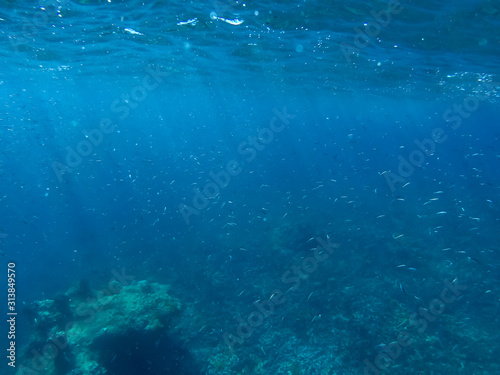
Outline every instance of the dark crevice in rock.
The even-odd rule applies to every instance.
[[[146,333],[133,330],[129,330],[125,334],[104,336],[94,342],[93,347],[94,352],[99,353],[98,361],[106,370],[109,375],[137,374],[152,375],[193,375],[201,373],[196,370],[193,357],[180,341],[170,336],[164,334],[152,333]]]

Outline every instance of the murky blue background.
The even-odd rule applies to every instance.
[[[465,303],[450,314],[456,322],[467,318],[478,331],[498,331],[499,291],[499,103],[500,6],[493,1],[462,1],[457,4],[428,1],[389,3],[384,1],[218,2],[114,1],[79,1],[4,2],[0,9],[0,142],[0,230],[4,234],[0,245],[6,261],[17,262],[18,304],[63,292],[78,279],[87,278],[97,290],[122,268],[139,279],[150,277],[171,284],[187,300],[202,300],[200,311],[215,309],[221,321],[212,321],[213,345],[223,344],[222,331],[236,329],[235,315],[251,313],[253,301],[281,285],[281,274],[310,253],[310,238],[329,235],[340,246],[333,260],[310,277],[316,281],[300,291],[306,297],[314,290],[321,306],[328,306],[334,293],[380,282],[381,300],[395,300],[412,310],[416,296],[427,301],[437,295],[445,279],[457,279],[469,288]],[[363,354],[344,362],[344,373],[362,373],[364,357],[377,352],[376,344],[390,339],[353,328],[343,337]],[[481,360],[458,356],[465,365],[464,374],[477,374],[478,363],[498,370],[498,339]],[[341,314],[338,310],[325,308],[309,317]],[[376,314],[374,319],[379,325],[400,323]],[[425,292],[418,291],[424,280],[436,283]],[[299,315],[307,309],[302,297],[297,299]],[[440,373],[446,373],[446,355],[435,361],[445,364]],[[278,314],[295,314],[289,305]],[[473,342],[458,347],[473,352]],[[269,363],[269,374],[279,371]],[[338,279],[334,287],[327,280]]]

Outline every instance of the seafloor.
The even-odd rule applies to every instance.
[[[25,311],[32,324],[32,339],[18,368],[18,373],[52,375],[81,374],[375,374],[475,375],[500,373],[500,347],[498,343],[498,296],[488,288],[497,276],[492,266],[470,255],[479,246],[471,235],[453,236],[453,228],[440,228],[439,237],[430,232],[422,237],[418,226],[411,226],[403,237],[380,231],[380,220],[396,226],[393,218],[380,217],[378,228],[369,219],[343,223],[331,222],[318,232],[319,224],[327,217],[318,215],[313,219],[295,220],[280,217],[279,226],[255,236],[237,236],[232,240],[225,239],[226,248],[210,255],[192,256],[169,273],[150,272],[150,276],[127,277],[122,274],[140,275],[141,268],[116,273],[107,284],[95,285],[96,280],[78,280],[70,289],[50,298],[33,302]],[[487,242],[494,239],[482,238],[481,250]]]

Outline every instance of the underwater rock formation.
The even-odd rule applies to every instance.
[[[18,369],[18,374],[64,375],[69,374],[90,375],[131,373],[152,374],[188,374],[185,363],[190,361],[190,355],[171,331],[170,325],[181,309],[181,304],[177,299],[170,296],[168,286],[143,280],[129,285],[114,285],[109,289],[95,293],[91,293],[87,283],[81,283],[64,294],[53,299],[33,302],[27,309],[27,315],[31,317],[33,325],[33,335],[24,359]]]

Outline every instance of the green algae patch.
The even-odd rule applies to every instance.
[[[119,334],[130,329],[141,331],[152,331],[167,327],[172,315],[181,309],[181,305],[179,301],[168,294],[168,286],[156,283],[148,283],[146,288],[140,283],[124,287],[118,294],[103,296],[98,299],[92,299],[87,302],[81,302],[74,307],[82,319],[76,321],[67,333],[69,343],[82,343],[90,337],[94,338],[104,334]]]

